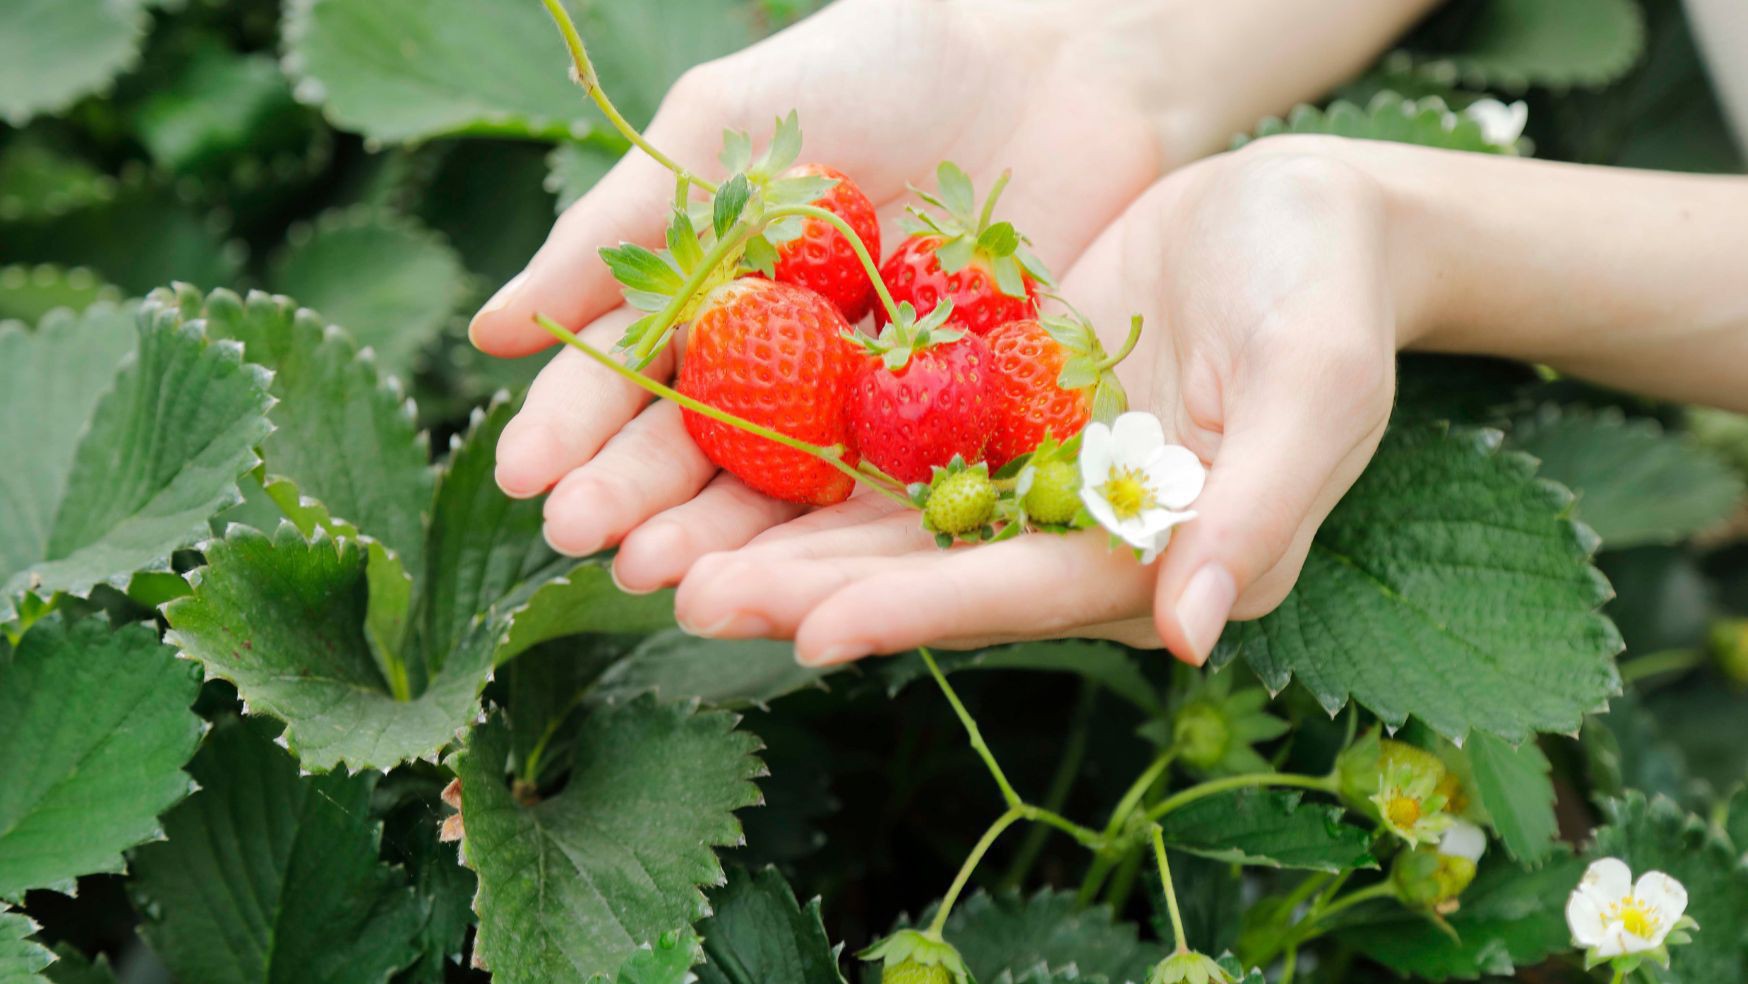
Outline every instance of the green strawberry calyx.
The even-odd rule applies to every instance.
[[[838,179],[818,175],[789,173],[799,158],[802,147],[802,133],[797,114],[792,111],[785,117],[775,121],[772,138],[763,153],[755,157],[750,136],[743,131],[725,131],[723,148],[719,160],[727,173],[745,175],[751,188],[771,211],[816,203],[836,187]],[[803,234],[806,216],[790,214],[774,218],[745,240],[742,268],[774,279],[779,246],[795,240]],[[700,211],[708,206],[701,204],[694,207]]]
[[[907,964],[923,967],[940,967],[947,971],[953,984],[976,984],[962,957],[954,947],[939,936],[921,931],[906,929],[897,932],[861,951],[858,955],[864,961],[882,961],[888,970]]]
[[[1029,249],[1030,242],[1008,221],[994,221],[994,209],[1012,174],[1004,171],[979,208],[973,183],[964,171],[951,162],[942,162],[937,169],[937,189],[934,193],[911,187],[934,211],[912,206],[902,228],[909,234],[939,238],[934,254],[943,271],[953,275],[979,259],[990,271],[1001,293],[1018,298],[1027,297],[1026,277],[1050,287],[1054,283],[1048,269]]]
[[[879,358],[888,371],[899,372],[905,368],[914,354],[937,345],[943,345],[959,340],[966,333],[945,326],[953,310],[951,299],[944,299],[930,313],[919,319],[914,306],[908,301],[897,304],[897,316],[882,328],[878,337],[871,337],[852,330],[842,336],[861,347],[869,354]]]
[[[1113,355],[1107,356],[1094,329],[1088,320],[1070,307],[1071,314],[1040,317],[1040,323],[1053,340],[1067,350],[1069,356],[1058,376],[1057,385],[1064,390],[1091,390],[1092,418],[1107,425],[1129,409],[1127,395],[1115,373],[1114,369],[1134,351],[1145,323],[1140,315],[1133,316],[1129,332],[1122,347]]]

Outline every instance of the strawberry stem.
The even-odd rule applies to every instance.
[[[618,132],[660,164],[710,194],[715,194],[716,186],[686,169],[655,147],[621,114],[602,88],[582,38],[561,0],[543,0],[544,5],[563,36],[573,63],[573,77]]]
[[[697,267],[689,273],[687,280],[649,326],[631,351],[637,370],[646,367],[661,351],[672,337],[681,314],[703,285],[746,240],[753,230],[749,223],[738,223],[708,251]]]
[[[1011,179],[1012,173],[1010,168],[1002,172],[988,194],[978,220],[977,233],[979,235],[988,228],[992,220],[997,203]]]
[[[993,822],[973,848],[958,872],[943,899],[928,929],[924,932],[925,936],[937,941],[941,940],[945,925],[953,907],[975,869],[994,842],[1008,827],[1023,817],[1022,806],[1016,805],[1011,807]]]
[[[558,340],[581,351],[592,360],[639,388],[714,420],[807,454],[827,463],[856,481],[869,485],[890,498],[907,506],[912,503],[903,492],[883,484],[843,461],[844,447],[838,444],[828,448],[808,443],[689,397],[618,362],[605,353],[583,341],[574,333],[541,314],[535,314],[535,322]]]
[[[971,745],[984,762],[999,788],[1004,801],[1010,807],[1020,807],[1024,802],[1011,785],[986,742],[975,720],[966,709],[955,691],[946,679],[929,648],[919,647],[918,651],[933,678],[953,709],[966,731]]]
[[[1184,929],[1163,839],[1162,828],[1156,823],[1151,826],[1152,841],[1173,930],[1177,954],[1190,952],[1186,942]]]
[[[773,209],[765,215],[768,220],[791,216],[804,216],[824,221],[836,228],[848,241],[868,275],[889,321],[899,321],[897,305],[883,281],[877,263],[872,257],[860,236],[842,217],[826,209],[812,205],[792,205]]]
[[[1132,317],[1130,330],[1124,343],[1117,353],[1099,362],[1095,367],[1098,372],[1104,372],[1112,369],[1126,359],[1134,350],[1142,333],[1143,325],[1143,318],[1139,313]]]

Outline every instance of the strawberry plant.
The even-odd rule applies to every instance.
[[[673,196],[648,207],[660,235],[581,259],[616,279],[632,311],[617,347],[539,320],[569,351],[670,402],[702,455],[768,497],[812,508],[865,489],[946,550],[978,551],[997,538],[1085,535],[1150,561],[1196,510],[1204,467],[1128,402],[1113,370],[1157,324],[1088,324],[1001,210],[1032,177],[1018,170],[982,192],[951,162],[901,202],[875,202],[844,163],[813,155],[801,115],[727,140],[716,171],[640,129],[685,68],[739,49],[816,5],[743,0],[116,0],[0,1],[0,453],[0,984],[500,981],[504,984],[908,984],[1645,980],[1702,984],[1748,979],[1747,590],[1742,419],[1590,388],[1505,361],[1404,355],[1394,415],[1372,463],[1316,533],[1298,584],[1271,615],[1229,626],[1205,670],[1116,644],[1073,640],[894,655],[846,669],[797,666],[788,643],[698,639],[674,623],[674,593],[626,594],[603,554],[568,559],[544,542],[542,501],[507,497],[493,480],[496,449],[541,359],[488,360],[467,344],[461,319],[537,249],[554,217],[623,156],[671,171]],[[1677,8],[1670,3],[1468,0],[1433,18],[1344,90],[1237,136],[1326,133],[1472,152],[1737,169],[1701,119],[1662,119],[1655,94],[1705,91]],[[883,250],[877,205],[909,208],[904,237]],[[677,356],[673,387],[640,371]]]

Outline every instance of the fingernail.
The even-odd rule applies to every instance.
[[[506,308],[529,276],[525,269],[500,287],[474,317],[470,322],[468,330],[469,339],[477,348],[478,344],[475,333],[481,319]]]
[[[803,666],[812,667],[823,667],[843,664],[870,655],[872,648],[859,644],[839,644],[827,647],[819,653],[811,657],[805,656],[797,649],[797,662]]]
[[[712,639],[731,639],[760,638],[770,635],[772,627],[766,619],[749,613],[736,612],[708,625],[702,627],[691,625],[677,616],[676,620],[683,632],[697,637]]]
[[[614,586],[623,594],[634,596],[641,596],[654,593],[658,589],[654,588],[646,589],[636,589],[629,587],[621,580],[617,562],[609,565],[610,578]]]
[[[1204,664],[1226,624],[1236,597],[1236,587],[1233,577],[1219,563],[1208,563],[1195,573],[1179,596],[1175,611],[1186,640],[1193,652],[1189,653],[1196,665]]]
[[[498,440],[494,479],[504,493],[512,498],[527,499],[545,492],[553,477],[553,462],[561,457],[562,449],[550,430],[531,418],[518,417],[512,420]]]

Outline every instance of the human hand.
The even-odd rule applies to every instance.
[[[1340,161],[1340,141],[1280,137],[1178,172],[1147,193],[1075,263],[1062,288],[1098,326],[1115,331],[1140,311],[1150,326],[1135,353],[1119,369],[1134,408],[1156,413],[1168,434],[1212,466],[1194,520],[1179,528],[1160,561],[1145,567],[1097,530],[1064,536],[1038,535],[942,553],[911,512],[869,495],[797,519],[755,538],[746,548],[702,559],[683,580],[676,607],[682,623],[705,635],[794,637],[801,661],[824,665],[925,644],[966,647],[1042,636],[1104,637],[1147,648],[1163,644],[1192,664],[1204,661],[1228,618],[1257,618],[1278,604],[1296,579],[1314,531],[1366,465],[1383,432],[1391,405],[1398,324],[1414,315],[1397,307],[1409,294],[1381,189],[1364,171]]]
[[[1102,4],[1018,3],[1013,0],[847,0],[743,53],[698,68],[676,84],[646,136],[689,168],[714,161],[724,127],[764,135],[774,117],[796,108],[806,134],[805,157],[845,169],[880,207],[887,225],[901,212],[908,183],[929,184],[939,160],[959,161],[985,189],[1002,169],[1012,168],[1016,177],[1003,203],[1003,214],[1033,236],[1046,263],[1069,262],[1160,171],[1161,145],[1126,76],[1101,74],[1099,60],[1070,56]],[[647,406],[643,394],[567,348],[544,370],[499,443],[497,478],[507,494],[524,497],[553,489],[545,507],[548,539],[560,551],[581,556],[621,541],[614,573],[629,590],[648,590],[675,581],[696,556],[741,545],[763,529],[797,515],[798,508],[759,496],[709,463],[689,439],[674,405]],[[539,311],[606,347],[632,319],[596,250],[623,240],[659,243],[674,178],[649,158],[633,152],[562,218],[525,273],[502,289],[471,326],[473,341],[492,355],[523,356],[552,341],[531,319]],[[646,370],[657,377],[672,374],[670,354]]]

